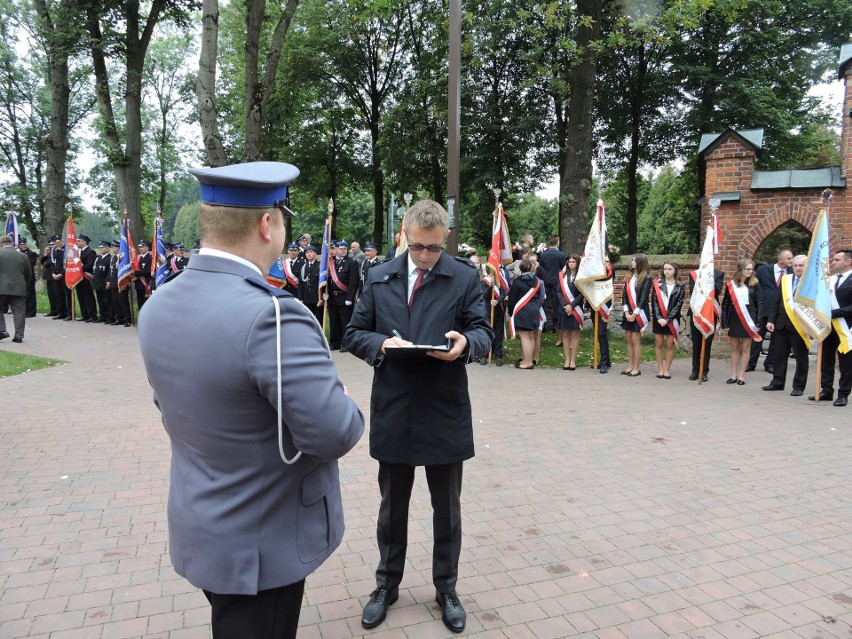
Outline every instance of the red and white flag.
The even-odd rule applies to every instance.
[[[719,308],[714,293],[714,251],[716,234],[712,225],[708,227],[702,250],[699,269],[695,273],[695,282],[690,302],[690,306],[692,310],[694,324],[706,338],[715,333],[716,317],[719,313]]]
[[[511,244],[509,237],[509,232],[503,208],[502,203],[498,203],[495,209],[494,214],[492,230],[492,243],[487,262],[490,266],[490,270],[495,274],[498,279],[498,285],[503,289],[509,291],[509,284],[501,267],[512,262]]]
[[[67,221],[67,227],[65,247],[65,284],[69,289],[73,289],[83,278],[83,267],[80,258],[80,251],[77,245],[77,239],[72,219],[70,214]]]

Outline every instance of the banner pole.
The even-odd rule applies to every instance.
[[[703,384],[704,370],[705,353],[706,343],[706,337],[702,331],[701,351],[700,355],[699,374],[699,385]]]
[[[599,332],[598,334],[599,326],[599,311],[593,308],[594,318],[594,323],[593,352],[594,352],[593,359],[593,367],[595,370],[598,366],[599,346]]]
[[[816,367],[815,388],[815,393],[814,398],[815,402],[819,402],[821,393],[821,378],[822,356],[822,350],[823,344],[819,341],[818,346]]]
[[[494,327],[494,323],[495,309],[494,305],[492,303],[490,311],[490,323],[493,332]],[[491,364],[493,351],[492,349],[489,349],[488,360],[489,365]],[[493,286],[491,288],[491,299],[493,303],[495,296],[495,294]]]

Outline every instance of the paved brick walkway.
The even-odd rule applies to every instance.
[[[759,390],[769,377],[753,372],[746,387],[726,386],[727,363],[714,361],[709,384],[688,383],[683,360],[670,381],[655,379],[653,364],[637,379],[579,371],[470,367],[478,456],[465,466],[464,535],[459,591],[469,616],[465,636],[479,639],[572,638],[811,639],[852,638],[852,411]],[[0,381],[0,484],[2,488],[0,638],[117,639],[128,637],[202,639],[209,637],[207,600],[173,572],[168,558],[165,510],[169,449],[140,362],[135,329],[36,319],[29,321],[24,345],[2,342],[0,348],[65,359],[69,364]],[[361,607],[372,588],[375,561],[376,465],[368,456],[366,437],[341,464],[348,532],[341,548],[308,582],[299,638],[429,639],[452,636],[442,625],[430,581],[430,506],[422,474],[418,474],[413,501],[408,569],[399,598],[381,627],[365,632],[359,625]],[[335,353],[341,376],[362,408],[369,407],[370,368],[348,355]]]

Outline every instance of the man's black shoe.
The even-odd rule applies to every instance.
[[[67,316],[65,315],[56,315],[52,318],[55,320],[62,320],[66,319]]]
[[[774,374],[774,367],[772,366],[767,366],[765,367],[764,368],[765,372],[772,374]]]
[[[479,364],[485,366],[489,365],[488,364],[488,360],[487,357],[481,357],[479,360]]]
[[[707,382],[708,380],[708,374],[705,373],[702,378],[702,382]]]
[[[827,394],[821,393],[819,396],[819,401],[832,401],[833,399],[833,394]],[[817,397],[813,396],[809,396],[808,399],[810,401],[815,401]]]
[[[10,335],[8,332],[4,331],[3,331],[1,332],[0,333],[0,340],[10,337]]]
[[[763,387],[762,388],[763,391],[780,391],[784,390],[783,388],[771,385],[768,385]]]
[[[842,407],[846,406],[848,402],[847,397],[843,396],[845,397],[839,397],[834,401],[833,405],[838,407]]]
[[[29,318],[33,318],[37,316],[37,314],[35,313],[29,313],[25,315],[27,316],[25,317]]]
[[[389,591],[384,588],[378,588],[371,593],[369,602],[365,606],[362,614],[361,623],[364,628],[369,629],[376,627],[383,622],[386,617],[388,607],[398,600],[398,589],[394,589]]]
[[[698,379],[698,375],[695,373],[693,373],[688,377],[689,381],[695,381]]]
[[[755,369],[755,367],[750,365],[744,370],[747,372],[753,372]]]
[[[466,622],[466,614],[456,593],[436,593],[436,602],[442,607],[442,620],[447,628],[454,632],[458,633],[464,630]]]
[[[791,396],[798,397],[803,395],[803,391],[798,389],[793,389],[790,394]]]
[[[11,340],[16,343],[21,343],[23,342],[23,338],[17,337],[15,337]],[[836,402],[835,405],[837,405]],[[844,404],[845,406],[845,403]]]
[[[602,364],[599,366],[599,370],[600,374],[607,374],[608,372],[608,366],[604,364]]]
[[[52,312],[44,315],[44,317],[54,317],[58,314],[54,312]]]
[[[498,358],[494,360],[497,367],[501,367],[503,366],[503,362],[501,358]]]

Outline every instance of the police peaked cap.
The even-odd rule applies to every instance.
[[[189,173],[197,178],[200,184],[202,202],[208,205],[243,208],[280,208],[286,216],[291,216],[290,212],[283,207],[288,191],[288,185],[297,178],[300,172],[298,168],[290,164],[281,162],[252,162],[212,168],[189,168]]]

